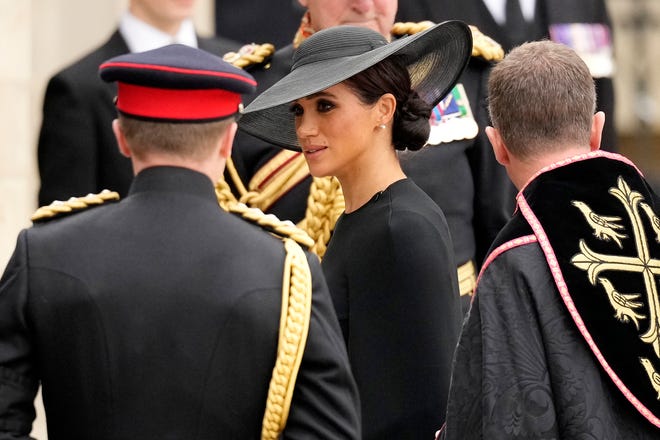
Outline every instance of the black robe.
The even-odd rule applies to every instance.
[[[457,348],[448,405],[446,425],[442,433],[443,439],[521,439],[538,438],[651,439],[660,437],[660,404],[658,390],[640,359],[645,358],[657,365],[660,359],[650,343],[640,340],[641,331],[654,326],[651,319],[659,270],[658,219],[647,212],[642,203],[657,213],[660,203],[633,166],[623,157],[603,152],[594,152],[550,167],[535,177],[518,195],[519,210],[498,236],[481,272],[475,296]],[[627,298],[627,308],[616,307],[617,293],[627,295],[635,292],[641,295]],[[621,202],[616,195],[632,194],[636,208]],[[611,296],[611,285],[621,290]]]

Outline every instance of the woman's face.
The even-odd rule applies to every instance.
[[[340,83],[313,95],[294,101],[290,107],[294,116],[297,136],[312,175],[317,177],[328,176],[336,176],[340,178],[356,173],[371,161],[367,154],[373,143],[374,133],[377,129],[382,116],[378,111],[376,105],[367,105],[361,102],[356,94],[344,84]]]
[[[393,25],[398,4],[398,0],[298,0],[301,4],[309,10],[312,27],[317,31],[339,25],[351,25],[364,27],[372,29],[380,33],[389,39],[391,29]]]

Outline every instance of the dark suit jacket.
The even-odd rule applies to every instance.
[[[52,77],[48,83],[43,104],[43,119],[38,144],[38,163],[41,185],[39,192],[39,204],[44,205],[56,200],[64,200],[70,197],[96,193],[104,189],[116,191],[122,196],[127,193],[133,174],[130,161],[119,153],[111,125],[117,114],[113,102],[116,92],[116,84],[103,82],[98,75],[98,68],[101,63],[112,57],[127,53],[129,49],[119,31],[115,31],[107,42]],[[198,38],[199,48],[221,55],[238,47],[239,43],[224,39],[208,38]]]
[[[397,19],[403,21],[414,21],[431,20],[435,22],[440,22],[451,19],[459,19],[476,26],[485,34],[491,37],[503,46],[506,51],[510,50],[512,46],[505,28],[497,24],[482,0],[407,0],[399,2]],[[606,6],[605,0],[537,0],[538,12],[546,26],[545,31],[538,37],[549,37],[548,25],[564,23],[602,23],[608,25],[612,31],[611,23]],[[602,148],[611,151],[617,151],[617,141],[615,129],[614,98],[613,82],[611,78],[597,78],[596,83],[598,101],[597,105],[598,109],[604,111],[606,115],[606,122],[603,134]]]
[[[301,19],[306,10],[296,0],[215,0],[214,5],[216,35],[227,37],[232,39],[249,43],[272,43],[277,49],[290,44],[293,36],[299,27]]]
[[[21,232],[15,252],[0,283],[0,438],[28,439],[34,412],[32,406],[39,380],[42,384],[49,439],[258,439],[277,347],[285,250],[281,240],[219,208],[211,181],[204,175],[183,168],[157,167],[141,171],[124,200],[38,225]],[[317,257],[307,253],[314,283],[311,324],[284,438],[352,439],[360,436],[358,398],[342,337]]]

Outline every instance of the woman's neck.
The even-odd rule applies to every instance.
[[[358,209],[368,202],[374,195],[386,189],[393,183],[406,177],[400,166],[396,153],[392,150],[392,154],[385,154],[378,160],[373,160],[375,156],[371,155],[365,166],[357,166],[348,172],[337,176],[342,188],[345,201],[345,212],[350,213]]]

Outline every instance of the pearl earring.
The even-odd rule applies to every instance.
[[[387,128],[386,127],[386,125],[384,124],[380,124],[378,127],[378,128],[383,129]]]

